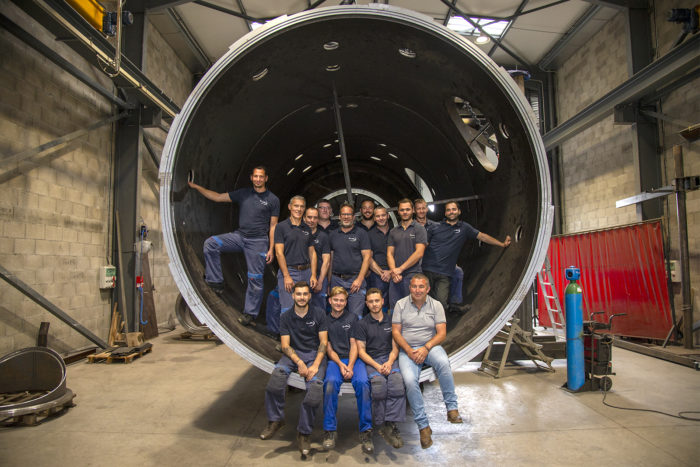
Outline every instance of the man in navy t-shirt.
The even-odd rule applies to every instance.
[[[279,268],[278,273],[278,289],[281,315],[285,313],[292,308],[293,304],[291,293],[293,284],[299,281],[308,282],[311,288],[315,288],[317,277],[317,264],[316,251],[313,245],[311,230],[302,220],[305,207],[305,199],[298,195],[292,197],[289,202],[290,217],[276,225],[274,234],[275,252]],[[276,333],[274,323],[276,317],[267,317],[269,328]]]
[[[330,218],[333,216],[333,212],[332,207],[330,203],[327,199],[322,199],[317,202],[318,216],[319,214],[318,225],[318,229],[330,235],[330,231],[337,229],[339,225],[338,221]]]
[[[400,448],[403,444],[396,422],[404,422],[406,409],[406,399],[403,379],[399,369],[398,362],[399,349],[392,337],[392,321],[390,315],[383,312],[383,299],[381,291],[375,288],[369,288],[366,295],[366,303],[369,313],[366,317],[356,324],[354,331],[355,340],[357,344],[359,357],[365,363],[367,375],[370,382],[371,390],[373,422],[386,442],[396,448]]]
[[[195,189],[208,199],[216,202],[237,203],[239,207],[238,231],[210,236],[204,243],[205,271],[205,282],[218,293],[223,292],[224,282],[220,258],[221,253],[244,252],[248,271],[248,283],[243,314],[239,321],[248,326],[258,315],[263,296],[263,276],[265,265],[273,260],[273,233],[278,220],[280,207],[279,199],[265,187],[268,179],[265,167],[259,166],[254,168],[250,177],[253,187],[239,189],[232,192],[218,193],[191,182],[187,182],[191,188]]]
[[[309,284],[301,280],[293,285],[294,308],[280,318],[280,337],[283,356],[277,363],[271,374],[265,393],[265,404],[268,420],[267,427],[260,433],[260,438],[264,440],[271,438],[284,424],[284,411],[287,382],[290,374],[295,371],[306,380],[306,394],[302,402],[299,415],[297,441],[302,457],[310,453],[310,437],[313,427],[316,409],[321,405],[323,398],[323,383],[326,366],[326,354],[328,339],[328,332],[325,311],[308,306],[311,296]]]
[[[330,247],[328,235],[318,227],[318,209],[314,207],[310,207],[306,209],[303,221],[311,230],[312,243],[316,252],[317,260],[317,281],[316,286],[312,288],[312,305],[322,309],[326,309],[327,302],[328,282],[328,275],[330,267]]]
[[[391,278],[391,274],[387,262],[387,242],[390,229],[388,222],[388,215],[387,210],[384,206],[379,206],[374,209],[374,226],[368,231],[372,252],[372,257],[370,265],[370,273],[367,279],[367,284],[368,288],[378,288],[382,293],[384,299],[386,302]]]
[[[337,424],[336,416],[338,403],[338,394],[343,381],[351,381],[356,397],[358,412],[360,438],[363,449],[366,453],[371,453],[374,449],[368,450],[366,440],[371,438],[372,419],[370,399],[370,390],[365,367],[362,361],[357,358],[357,349],[352,333],[358,321],[358,316],[346,310],[348,292],[343,287],[335,287],[331,290],[329,300],[331,311],[327,318],[329,343],[327,351],[328,363],[324,384],[324,419],[323,426],[324,432],[323,447],[328,450],[335,447]]]
[[[349,293],[348,302],[348,310],[361,318],[363,313],[366,282],[365,279],[371,258],[371,246],[367,232],[354,224],[354,208],[347,203],[340,207],[340,227],[330,233],[329,237],[331,249],[331,287],[340,286],[346,289]]]
[[[503,242],[475,229],[469,224],[458,219],[461,213],[457,202],[448,202],[445,206],[445,218],[442,222],[428,223],[427,228],[429,245],[426,249],[422,264],[423,271],[430,281],[430,295],[442,304],[444,310],[448,310],[448,298],[450,291],[450,283],[455,272],[455,266],[463,245],[468,240],[479,240],[488,244],[505,248],[511,243],[511,239],[508,235]]]

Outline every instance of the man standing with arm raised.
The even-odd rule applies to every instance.
[[[392,316],[392,331],[393,337],[400,349],[399,358],[399,366],[405,383],[407,398],[414,414],[414,418],[419,430],[421,447],[425,449],[432,445],[431,430],[424,408],[423,396],[419,384],[420,375],[424,362],[432,367],[439,381],[447,411],[447,420],[452,423],[463,423],[458,411],[458,403],[454,385],[454,381],[448,357],[441,345],[446,336],[446,321],[444,311],[440,302],[427,295],[430,289],[427,277],[422,274],[415,274],[410,281],[410,295],[398,301]]]
[[[326,366],[325,356],[327,351],[328,335],[325,311],[308,306],[311,296],[309,284],[302,281],[293,285],[294,310],[283,314],[280,321],[280,338],[283,355],[273,370],[265,391],[265,406],[268,418],[268,424],[259,437],[264,440],[271,438],[284,424],[284,409],[288,376],[295,371],[306,380],[306,394],[302,402],[299,415],[297,441],[302,457],[310,453],[310,435],[312,431],[316,410],[321,404],[323,397],[323,383]]]
[[[243,314],[239,321],[248,326],[258,315],[263,296],[263,276],[265,265],[270,263],[273,258],[274,229],[279,217],[279,199],[265,187],[268,179],[265,167],[259,166],[253,169],[250,177],[253,187],[239,189],[232,192],[218,193],[188,181],[189,186],[198,191],[209,200],[216,202],[237,203],[239,207],[239,229],[233,232],[211,236],[204,243],[205,271],[205,282],[218,293],[223,292],[224,282],[220,258],[221,253],[236,252],[244,252],[248,271],[248,283]]]

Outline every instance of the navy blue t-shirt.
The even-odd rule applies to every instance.
[[[331,313],[327,315],[328,331],[328,337],[333,349],[341,359],[345,358],[349,358],[350,348],[350,339],[352,336],[353,327],[359,319],[356,314],[350,312],[346,309],[339,318],[334,318]]]
[[[274,240],[275,244],[284,244],[284,254],[286,262],[288,266],[305,265],[309,264],[309,246],[313,246],[311,230],[303,221],[298,226],[291,223],[289,218],[284,221],[277,224],[274,234]]]
[[[420,243],[427,244],[427,236],[426,229],[414,219],[405,230],[400,224],[392,229],[389,234],[387,244],[389,246],[394,246],[394,258],[396,267],[400,266],[416,251],[416,244]],[[421,260],[420,260],[403,272],[404,275],[411,273],[417,273],[421,272]]]
[[[318,224],[317,228],[322,231],[329,235],[331,231],[336,229],[339,228],[339,224],[338,220],[334,219],[332,219],[327,227],[325,228],[319,224]]]
[[[317,351],[320,344],[318,333],[324,331],[328,331],[325,312],[317,307],[309,306],[309,309],[304,317],[299,317],[296,313],[293,308],[281,315],[280,322],[280,335],[286,335],[290,336],[290,345],[295,351],[306,352]]]
[[[343,232],[341,228],[332,231],[329,236],[331,250],[333,251],[333,259],[332,270],[334,274],[359,274],[363,260],[361,250],[371,250],[371,245],[366,231],[365,231],[354,226],[349,232]]]
[[[373,226],[374,228],[374,224],[373,223],[372,227],[368,228],[360,221],[359,220],[355,222],[355,226],[356,226],[362,229],[366,232],[368,232]]]
[[[379,322],[369,314],[355,324],[353,336],[356,340],[365,342],[365,348],[368,354],[374,359],[388,355],[392,350],[392,321],[389,313],[383,313],[383,319]]]
[[[312,239],[312,243],[315,249],[317,256],[317,274],[320,275],[323,257],[322,259],[322,254],[330,254],[330,246],[328,236],[325,232],[317,228],[316,233],[311,234]]]
[[[268,190],[261,193],[256,192],[253,187],[239,189],[228,193],[231,201],[239,205],[239,216],[238,229],[244,237],[249,238],[264,237],[269,235],[270,217],[279,217],[280,207],[279,199],[273,193]]]
[[[386,234],[375,225],[368,231],[374,260],[383,270],[388,268],[386,257],[388,234],[390,230],[388,228]]]
[[[477,238],[479,231],[466,222],[459,221],[454,225],[450,225],[445,221],[428,225],[427,230],[429,244],[425,252],[422,263],[423,270],[449,276],[453,274],[457,261],[463,245],[468,239],[473,240]]]

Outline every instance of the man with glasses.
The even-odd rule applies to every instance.
[[[339,224],[337,220],[331,220],[331,216],[333,215],[333,211],[330,202],[326,199],[322,199],[317,203],[318,215],[318,228],[322,231],[328,234],[333,230],[337,229]]]

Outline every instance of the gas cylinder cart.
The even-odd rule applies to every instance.
[[[586,381],[579,391],[588,391],[601,390],[605,392],[609,391],[612,386],[612,380],[609,375],[616,375],[612,370],[611,354],[613,338],[612,333],[603,332],[612,330],[612,322],[615,317],[627,315],[623,313],[614,314],[610,316],[607,323],[594,320],[596,315],[603,315],[603,311],[591,313],[590,320],[583,322],[584,353],[585,367],[585,375]]]

